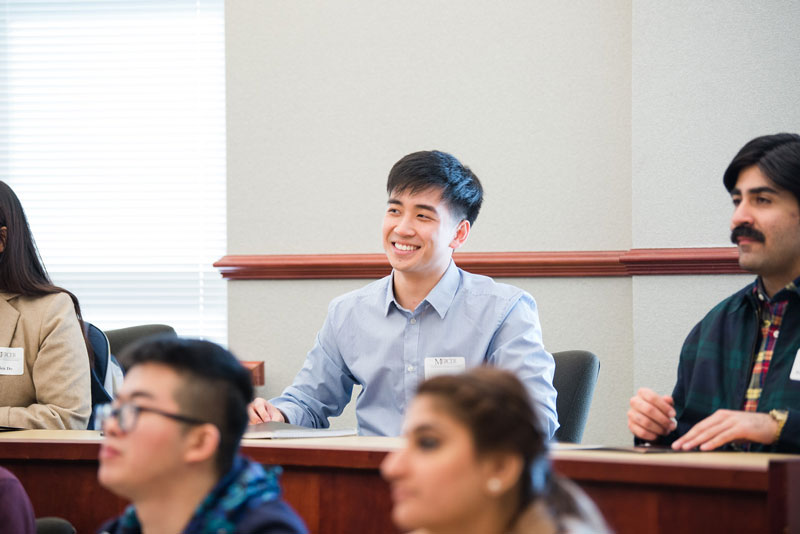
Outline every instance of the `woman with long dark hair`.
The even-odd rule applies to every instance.
[[[547,442],[524,387],[513,374],[496,368],[480,367],[459,375],[437,376],[422,383],[406,414],[404,435],[408,438],[405,448],[388,454],[380,470],[391,485],[393,504],[392,519],[402,531],[413,530],[415,534],[508,534],[605,533],[610,531],[593,503],[575,484],[552,473],[549,466]]]
[[[91,411],[90,360],[78,300],[72,293],[52,283],[40,259],[20,201],[8,185],[0,180],[0,426],[23,428],[86,429]]]

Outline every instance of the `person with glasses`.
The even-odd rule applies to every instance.
[[[104,441],[100,449],[98,478],[102,486],[132,503],[121,516],[105,524],[99,532],[111,534],[131,534],[143,532],[200,533],[269,533],[298,534],[308,532],[301,520],[281,498],[277,467],[264,468],[238,454],[239,444],[248,420],[247,407],[254,394],[249,373],[230,352],[209,341],[161,337],[144,340],[121,355],[120,360],[127,373],[114,405],[103,405],[96,410],[96,427],[104,431]]]
[[[86,429],[91,415],[90,348],[85,332],[78,300],[72,293],[52,283],[40,258],[22,206],[14,191],[4,182],[0,180],[0,426],[31,429]]]

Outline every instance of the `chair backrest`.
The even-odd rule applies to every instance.
[[[87,429],[94,430],[95,408],[97,405],[111,402],[113,400],[112,395],[105,387],[105,381],[108,370],[111,357],[109,346],[109,342],[106,336],[101,330],[91,323],[85,322],[87,330],[87,334],[93,353],[94,366],[90,369],[91,377],[91,396],[92,412]]]
[[[76,534],[76,530],[70,522],[64,519],[57,517],[43,517],[35,519],[36,534]]]
[[[111,352],[116,355],[121,354],[125,347],[133,342],[143,338],[159,334],[177,336],[175,330],[170,326],[162,324],[149,324],[124,328],[108,330],[105,333],[108,338],[110,344]]]
[[[560,425],[553,438],[559,442],[580,443],[588,416],[600,366],[599,358],[591,352],[582,350],[572,350],[553,353],[555,364],[555,370],[553,384],[557,392],[557,412]]]

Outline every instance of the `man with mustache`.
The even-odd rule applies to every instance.
[[[758,275],[754,282],[718,304],[690,333],[681,351],[677,383],[671,396],[662,396],[647,388],[641,388],[629,403],[628,426],[638,440],[671,446],[676,450],[712,450],[720,448],[800,453],[800,134],[777,134],[755,138],[740,150],[725,172],[723,181],[733,200],[734,210],[731,222],[731,240],[738,246],[740,267]]]

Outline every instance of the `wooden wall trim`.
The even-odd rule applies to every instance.
[[[633,249],[622,251],[505,252],[454,253],[456,264],[467,271],[494,277],[593,277],[685,274],[689,275],[745,273],[738,265],[738,254],[735,247],[712,248]],[[234,280],[319,279],[371,279],[383,277],[391,270],[384,254],[303,254],[299,255],[227,255],[214,264],[224,278]]]

